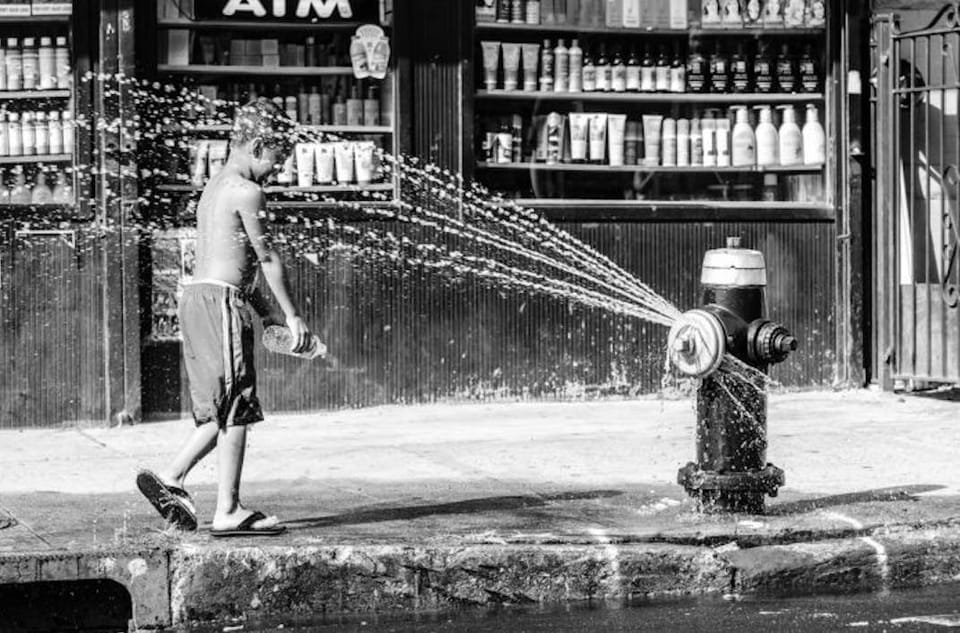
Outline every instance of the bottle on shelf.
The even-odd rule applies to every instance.
[[[658,54],[655,64],[655,92],[669,92],[670,88],[670,62],[667,53],[666,45],[661,45]]]
[[[798,71],[800,87],[802,92],[813,93],[820,91],[820,80],[817,62],[813,54],[812,44],[808,43],[805,47],[804,51],[799,60],[798,67]]]
[[[540,90],[544,92],[552,92],[554,79],[554,52],[549,39],[544,39],[541,51],[540,76],[539,81]]]
[[[826,159],[826,146],[825,131],[819,120],[817,107],[813,104],[807,104],[806,121],[802,129],[803,149],[803,161],[805,165],[819,165],[824,163]]]
[[[6,112],[4,110],[0,110],[0,156],[9,156],[9,136]]]
[[[297,98],[295,95],[289,95],[283,98],[284,107],[284,111],[287,117],[293,122],[297,122],[299,113]]]
[[[613,57],[611,75],[611,90],[614,92],[626,92],[626,80],[627,70],[626,61],[622,55],[621,50],[617,48]]]
[[[343,126],[347,124],[347,105],[343,93],[338,90],[335,101],[332,107],[332,124],[338,126]]]
[[[28,111],[21,114],[21,122],[22,154],[28,156],[36,154],[36,130],[34,113]]]
[[[640,74],[640,92],[654,92],[656,89],[656,68],[649,44],[644,45],[644,53],[641,61]]]
[[[703,92],[707,89],[708,83],[708,68],[707,61],[700,51],[700,44],[698,40],[694,40],[691,44],[689,54],[687,60],[686,75],[687,91],[695,93]]]
[[[677,134],[677,124],[676,120],[670,117],[663,118],[661,138],[662,148],[662,156],[661,165],[665,167],[673,167],[677,166],[677,156],[678,152],[677,145],[678,141]]]
[[[670,67],[670,92],[675,93],[682,93],[686,92],[686,68],[681,55],[680,42],[675,40],[674,45],[674,52]]]
[[[566,46],[564,38],[559,38],[556,46],[553,51],[554,59],[554,68],[553,91],[558,92],[567,92],[569,88],[569,51]]]
[[[640,90],[641,78],[641,65],[640,58],[637,53],[637,48],[635,43],[631,43],[626,64],[626,79],[625,77],[626,90],[630,92],[637,92]]]
[[[64,154],[64,141],[63,128],[60,119],[60,114],[56,111],[52,111],[48,114],[47,133],[49,140],[49,152],[53,155]]]
[[[30,205],[32,198],[31,191],[26,179],[26,174],[22,165],[15,165],[12,170],[14,174],[14,182],[10,192],[10,203],[20,205]]]
[[[46,118],[46,114],[41,111],[35,112],[35,119],[34,123],[35,131],[34,135],[35,139],[35,153],[38,155],[46,155],[50,153],[50,149],[49,140],[50,142],[49,127]]]
[[[52,194],[52,201],[57,204],[72,204],[74,201],[73,187],[65,171],[61,170],[57,174],[57,179]]]
[[[57,85],[55,51],[52,37],[41,37],[38,53],[39,89],[44,90],[56,89]]]
[[[24,90],[37,90],[39,87],[39,57],[35,38],[31,37],[27,37],[23,39],[22,56],[22,84]]]
[[[732,165],[736,167],[751,167],[757,165],[756,146],[756,137],[753,129],[749,121],[749,113],[746,106],[737,106],[732,109],[736,112],[736,123],[733,129],[732,140]]]
[[[318,65],[318,59],[316,41],[314,36],[307,36],[305,40],[305,65],[309,67],[314,67]]]
[[[754,59],[754,80],[755,88],[758,93],[771,93],[774,88],[774,68],[769,46],[769,42],[762,38],[759,43],[757,55]]]
[[[22,55],[18,38],[8,38],[5,51],[7,90],[14,91],[23,90],[23,72]]]
[[[703,135],[701,127],[701,120],[695,115],[690,124],[690,166],[701,166],[704,164],[703,159]]]
[[[710,91],[714,93],[726,93],[730,92],[729,79],[729,68],[727,56],[723,52],[719,40],[715,45],[715,49],[710,59]]]
[[[793,106],[789,105],[778,106],[782,109],[782,122],[778,132],[780,162],[781,166],[792,166],[802,164],[804,156],[803,151],[803,142],[801,130],[796,121],[796,114]]]
[[[541,0],[526,0],[525,23],[529,25],[536,25],[540,24],[541,18]]]
[[[602,92],[609,92],[612,88],[612,67],[606,52],[606,44],[601,42],[598,56],[596,62],[596,90]]]
[[[762,167],[773,166],[779,164],[779,136],[776,128],[773,124],[771,107],[768,105],[762,105],[757,108],[759,111],[759,121],[755,131],[757,151],[757,164]]]
[[[686,167],[690,165],[690,130],[691,132],[690,120],[685,118],[681,118],[677,120],[677,161],[676,163],[678,167]]]
[[[583,75],[584,53],[579,44],[579,40],[574,38],[568,51],[569,55],[569,83],[568,88],[570,92],[579,92],[583,90]]]
[[[298,107],[298,115],[297,119],[300,124],[305,125],[309,123],[309,97],[304,83],[301,81],[298,87],[297,103]]]
[[[597,89],[597,71],[593,56],[591,52],[587,50],[584,54],[583,71],[582,88],[584,92],[595,92]]]
[[[716,122],[712,111],[708,110],[701,122],[702,142],[702,165],[706,167],[713,167],[717,166],[717,157],[716,134],[717,129]]]
[[[352,126],[360,126],[363,122],[363,100],[361,97],[358,83],[352,82],[350,96],[347,100],[346,107],[347,125]]]
[[[321,96],[318,91],[318,87],[315,85],[311,87],[311,91],[308,97],[308,121],[310,125],[319,125],[323,122],[323,118],[321,114]]]
[[[36,183],[32,189],[31,194],[31,204],[49,204],[53,202],[53,193],[46,180],[46,170],[43,165],[39,165],[36,174]]]
[[[15,112],[9,112],[7,115],[8,156],[23,156],[23,144],[22,129],[19,114]]]
[[[374,85],[369,85],[366,98],[363,103],[363,126],[378,126],[380,123],[380,103],[378,94]]]
[[[778,88],[781,93],[793,93],[796,88],[796,75],[794,61],[787,43],[783,43],[776,62],[776,74]]]
[[[58,36],[55,41],[56,46],[54,51],[55,63],[55,70],[57,81],[57,88],[62,89],[70,89],[72,82],[70,55],[68,45],[68,41],[66,36]]]
[[[737,44],[735,52],[731,58],[730,63],[730,73],[733,92],[738,93],[746,93],[751,91],[752,87],[749,64],[742,39]]]

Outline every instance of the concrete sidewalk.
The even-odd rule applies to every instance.
[[[645,399],[601,402],[399,406],[304,415],[271,416],[251,432],[242,494],[246,505],[279,515],[291,529],[279,538],[215,540],[204,530],[186,535],[161,531],[162,522],[134,488],[136,469],[161,466],[192,428],[187,420],[118,428],[0,431],[0,515],[14,520],[0,532],[0,582],[97,577],[117,579],[132,592],[139,625],[273,613],[433,608],[466,603],[549,601],[646,593],[890,587],[960,579],[960,401],[866,391],[773,394],[769,411],[769,460],[786,471],[787,483],[765,516],[699,516],[675,482],[677,469],[693,458],[695,415],[691,400]],[[205,523],[212,517],[217,459],[212,454],[187,481]]]

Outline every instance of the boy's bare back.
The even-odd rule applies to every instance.
[[[252,221],[259,225],[258,215],[264,204],[264,195],[260,186],[227,167],[212,178],[205,187],[197,206],[197,258],[195,274],[197,279],[215,280],[225,282],[241,288],[249,287],[256,275],[258,258],[257,251],[263,248],[262,244],[253,244],[247,228]],[[262,233],[255,230],[257,242],[262,242]]]

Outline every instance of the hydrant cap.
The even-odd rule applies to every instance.
[[[728,247],[710,250],[705,253],[702,266],[701,285],[724,286],[766,286],[766,273],[764,256],[761,252],[731,245],[732,240],[728,240]]]

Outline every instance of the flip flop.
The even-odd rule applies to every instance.
[[[140,491],[166,521],[185,531],[193,531],[197,529],[197,519],[192,500],[187,492],[181,488],[164,484],[155,473],[144,469],[138,473],[136,482]]]
[[[286,532],[286,527],[281,525],[277,525],[269,527],[259,528],[252,527],[254,523],[266,519],[266,515],[259,511],[255,511],[234,528],[218,530],[212,529],[210,531],[211,535],[215,537],[256,536],[275,536]]]

